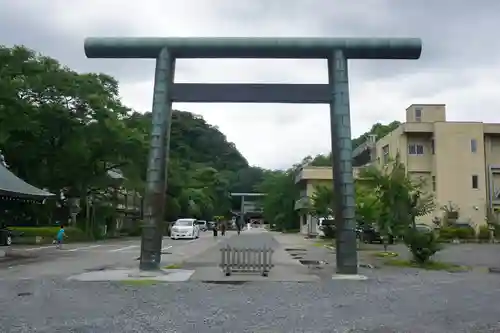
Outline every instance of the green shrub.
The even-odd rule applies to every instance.
[[[444,240],[446,241],[451,240],[455,238],[455,229],[450,227],[441,227],[439,231],[439,238],[440,240]]]
[[[489,241],[490,237],[490,231],[488,226],[486,225],[482,225],[479,227],[479,231],[477,237],[480,241]]]
[[[450,226],[448,227],[444,227],[440,229],[439,234],[439,239],[442,240],[450,240],[457,239],[464,240],[471,239],[475,238],[475,230],[471,227],[472,228],[456,227]]]
[[[413,259],[415,263],[422,264],[427,263],[433,255],[441,249],[441,245],[439,244],[435,235],[433,232],[426,232],[410,229],[406,234],[404,238],[405,243],[409,249],[412,254]]]
[[[10,229],[22,233],[21,238],[31,238],[42,237],[44,242],[51,242],[56,236],[61,227],[58,226],[45,226],[41,227],[10,227]],[[88,236],[80,229],[75,227],[65,227],[65,233],[68,237],[67,241],[72,242],[84,241],[88,240]]]
[[[498,240],[500,240],[500,224],[494,224],[494,237]]]

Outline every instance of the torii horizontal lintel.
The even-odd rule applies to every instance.
[[[229,84],[207,83],[200,84],[190,83],[175,83],[172,88],[171,96],[173,102],[208,103],[270,103],[311,104],[328,104],[331,100],[331,89],[328,84],[259,84],[243,83]]]
[[[167,38],[145,37],[91,37],[85,39],[84,46],[87,57],[92,58],[157,58],[161,49],[167,48],[171,51],[174,58],[258,58],[263,59],[270,58],[325,59],[330,57],[333,49],[343,50],[345,57],[349,59],[419,59],[422,48],[422,41],[418,38],[307,38],[283,37],[279,38],[257,37],[201,37]]]

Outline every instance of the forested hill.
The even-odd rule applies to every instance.
[[[251,179],[251,183],[241,185],[241,175],[253,170],[245,159],[232,142],[228,142],[224,134],[220,132],[218,128],[207,123],[202,117],[188,112],[175,110],[172,115],[169,168],[167,194],[167,217],[171,219],[177,216],[199,215],[208,218],[215,214],[224,215],[234,205],[228,197],[229,193],[241,190],[251,192],[256,182],[261,180],[261,176]],[[145,136],[145,141],[149,142],[151,122],[151,112],[141,113],[135,112],[126,121],[128,127],[138,129]],[[144,184],[147,168],[147,154],[133,163],[143,171],[142,178]]]
[[[195,115],[189,112],[174,110],[172,117],[170,148],[170,158],[177,161],[186,168],[197,164],[201,164],[212,167],[218,170],[223,170],[235,172],[241,169],[248,167],[248,162],[238,150],[233,143],[228,142],[224,134],[219,131],[217,127],[209,124],[200,116]],[[142,113],[134,112],[127,121],[128,125],[140,130],[145,136],[147,141],[149,141],[150,130],[151,126],[151,112]]]

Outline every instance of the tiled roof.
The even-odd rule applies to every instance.
[[[30,199],[43,199],[47,197],[53,196],[54,194],[38,188],[29,184],[15,175],[10,171],[0,162],[0,196],[9,197],[23,198]]]

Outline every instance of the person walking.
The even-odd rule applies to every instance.
[[[226,222],[224,221],[219,222],[221,223],[221,235],[223,236],[225,235],[226,227]]]
[[[214,223],[213,226],[212,231],[213,229],[213,236],[216,237],[217,237],[218,233],[218,223]]]
[[[66,237],[64,227],[65,226],[61,225],[59,230],[56,236],[56,248],[58,249],[62,249],[63,239]]]
[[[240,222],[237,221],[235,224],[236,226],[238,236],[239,234],[240,236],[241,230],[241,226]]]

